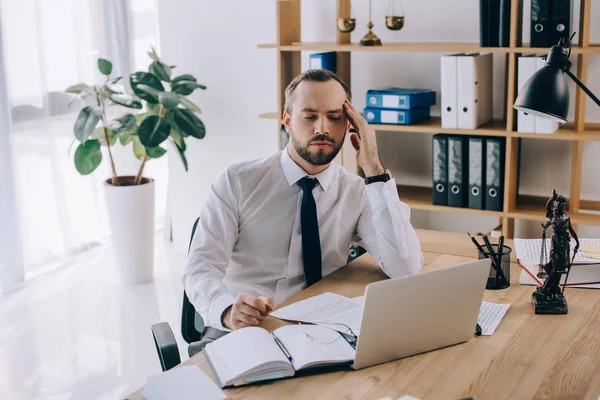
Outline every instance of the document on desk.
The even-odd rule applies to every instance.
[[[349,298],[329,292],[289,305],[274,312],[270,315],[280,319],[301,322],[312,323],[326,326],[343,333],[350,333],[345,326],[348,326],[357,336],[359,334],[363,305],[362,301]]]
[[[487,336],[492,335],[495,331],[497,327],[509,308],[510,304],[502,304],[487,302],[482,302],[477,322],[481,326],[482,330],[482,334]]]
[[[517,259],[523,264],[539,264],[542,244],[542,239],[521,239],[515,238],[514,241],[515,250]],[[576,264],[598,264],[600,261],[596,258],[586,256],[584,251],[579,251],[575,257],[574,262]],[[582,246],[589,245],[600,245],[600,239],[594,239],[584,238],[579,240]],[[546,239],[546,258],[545,262],[548,262],[551,250],[551,239]],[[572,256],[575,245],[575,241],[573,238],[570,243]]]
[[[228,397],[199,367],[191,365],[179,367],[157,374],[149,376],[147,381],[147,385],[143,393],[145,399],[150,400],[190,400],[200,398],[210,400],[221,400],[228,399]]]

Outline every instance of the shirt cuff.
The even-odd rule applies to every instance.
[[[211,302],[209,309],[207,325],[220,330],[230,332],[231,330],[223,325],[221,320],[223,312],[230,306],[234,303],[236,299],[229,293],[224,292]]]
[[[366,185],[367,196],[368,195],[372,210],[377,210],[383,208],[389,204],[388,201],[392,199],[399,199],[396,184],[393,178],[385,182],[376,182]]]

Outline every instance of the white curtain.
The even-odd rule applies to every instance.
[[[105,57],[113,62],[115,72],[125,77],[134,69],[146,69],[151,59],[132,52],[133,44],[140,39],[157,47],[156,37],[150,38],[136,30],[136,17],[140,8],[145,16],[155,10],[154,0],[52,0],[0,0],[2,11],[0,22],[3,32],[4,67],[0,72],[7,80],[8,108],[12,117],[11,146],[5,146],[5,125],[0,111],[0,148],[11,149],[15,191],[4,190],[6,173],[10,173],[3,154],[0,167],[2,182],[0,197],[3,211],[16,201],[25,274],[25,279],[62,264],[71,257],[109,243],[110,233],[102,188],[103,182],[111,176],[107,152],[100,167],[92,175],[80,176],[74,166],[73,125],[82,103],[67,107],[70,98],[63,93],[68,86],[81,82],[92,84],[102,82],[103,78],[97,70],[97,57]],[[164,218],[167,180],[166,157],[148,163],[144,173],[157,179],[156,219]],[[134,158],[131,146],[123,147],[118,143],[113,148],[117,173],[123,175],[137,173],[138,161]],[[3,226],[1,231],[17,239],[17,228],[8,225],[9,230]],[[13,268],[12,276],[18,276],[18,268]],[[152,24],[152,18],[146,18],[145,24]]]

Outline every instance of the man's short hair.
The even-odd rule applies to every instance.
[[[333,79],[341,85],[346,93],[348,100],[351,100],[352,95],[350,89],[347,84],[342,81],[336,74],[331,71],[324,69],[309,69],[296,76],[287,87],[285,91],[285,95],[284,110],[290,114],[291,114],[291,107],[297,86],[303,81],[326,82]]]

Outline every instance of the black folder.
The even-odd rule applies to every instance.
[[[485,208],[488,210],[501,211],[503,208],[504,183],[505,149],[505,142],[504,138],[499,138],[495,137],[486,139],[486,164],[485,185],[486,189]]]
[[[467,207],[468,203],[468,137],[458,136],[448,136],[448,185],[449,189],[448,194],[448,206],[457,207]]]
[[[550,39],[551,39],[550,32],[550,4],[551,0],[531,0],[531,30],[530,47],[538,47],[547,48],[556,43],[551,44]]]
[[[432,181],[433,185],[433,195],[432,201],[434,205],[448,205],[448,164],[448,148],[447,135],[441,134],[437,134],[433,136],[432,150],[433,172],[433,177]]]
[[[485,167],[485,139],[480,137],[470,137],[468,146],[469,150],[469,182],[468,205],[469,208],[478,209],[485,209],[485,187],[484,183]]]
[[[499,11],[499,47],[510,47],[510,24],[511,4],[511,0],[500,0]]]
[[[551,0],[550,23],[550,45],[556,45],[562,37],[563,38],[568,39],[571,34],[571,0]]]

